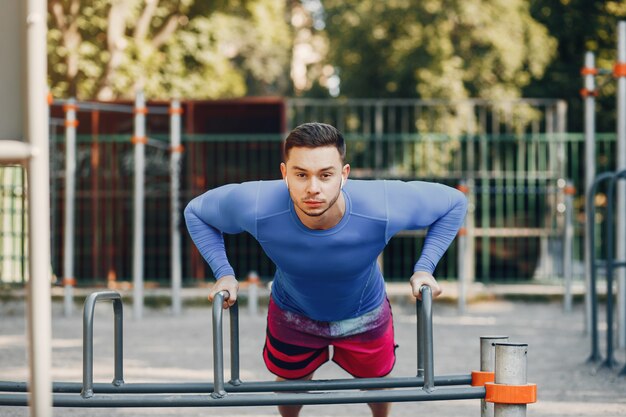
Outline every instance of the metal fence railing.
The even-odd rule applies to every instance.
[[[432,180],[455,186],[472,179],[468,194],[471,201],[468,227],[473,228],[474,275],[477,280],[512,280],[556,277],[560,271],[562,216],[561,178],[548,164],[551,153],[562,150],[566,156],[564,176],[576,186],[575,210],[574,271],[582,274],[583,225],[582,168],[580,164],[584,147],[582,136],[577,134],[557,135],[534,134],[516,135],[387,135],[380,137],[348,134],[348,159],[353,168],[351,174],[353,178],[388,178]],[[128,135],[79,135],[77,149],[75,274],[79,283],[104,283],[107,279],[130,280],[132,264],[132,146]],[[181,185],[182,206],[192,198],[206,190],[226,183],[279,178],[281,135],[240,136],[218,135],[183,135],[185,150],[182,160]],[[170,207],[169,194],[168,151],[155,147],[146,147],[146,193],[145,276],[148,281],[167,282],[170,276],[169,239]],[[22,282],[26,243],[19,226],[24,223],[21,169],[16,167],[0,170],[2,201],[0,218],[3,248],[0,252],[1,282]],[[62,264],[63,174],[64,136],[58,136],[52,144],[51,162],[52,177],[53,271],[58,271]],[[423,233],[404,233],[392,239],[384,254],[384,273],[388,279],[403,279],[409,276],[423,239]],[[243,235],[226,236],[227,250],[238,273],[244,274],[253,269],[266,279],[273,274],[273,267],[253,238]],[[212,275],[187,238],[183,238],[183,277],[187,284],[196,283]],[[614,153],[614,135],[598,135],[598,170],[611,169],[610,160],[604,156]],[[437,277],[453,278],[457,276],[456,247],[454,243],[436,270]],[[397,155],[403,155],[410,167],[400,171],[394,163]],[[427,149],[430,156],[419,160],[405,155],[420,155],[416,148]],[[467,155],[472,152],[480,169],[471,170]],[[374,169],[376,161],[371,155],[382,151],[381,169]]]

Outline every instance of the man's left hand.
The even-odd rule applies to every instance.
[[[421,295],[420,288],[424,285],[428,286],[431,290],[433,298],[435,298],[441,294],[442,290],[437,282],[434,277],[430,273],[423,271],[417,271],[411,276],[410,281],[413,295],[419,300],[421,300]]]

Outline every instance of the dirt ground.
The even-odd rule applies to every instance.
[[[583,334],[583,306],[576,306],[573,313],[564,314],[560,303],[535,303],[492,301],[471,304],[464,315],[458,315],[455,307],[436,302],[434,307],[435,375],[468,373],[479,368],[479,337],[487,335],[509,335],[510,341],[528,343],[528,381],[538,384],[538,402],[528,406],[528,416],[626,416],[626,377],[616,376],[626,359],[623,351],[616,352],[620,368],[612,370],[595,367],[585,363],[589,353],[589,341]],[[212,381],[211,326],[210,307],[205,308],[187,308],[181,317],[172,317],[166,309],[148,310],[141,321],[131,319],[131,309],[127,307],[124,325],[124,377],[126,382],[189,382]],[[82,381],[82,328],[80,311],[70,318],[63,317],[61,304],[53,304],[53,377],[55,381]],[[24,309],[22,303],[0,304],[0,380],[23,381],[27,379],[27,368]],[[233,408],[72,409],[56,407],[54,416],[258,416],[279,416],[275,407]],[[264,311],[252,317],[242,308],[240,321],[241,343],[241,377],[245,381],[274,379],[262,364],[261,353],[265,329]],[[416,367],[416,336],[414,306],[404,304],[393,304],[396,338],[399,345],[397,364],[391,376],[414,376]],[[111,306],[106,304],[97,306],[95,325],[94,375],[97,382],[110,382],[113,375],[113,324]],[[480,403],[477,399],[457,401],[393,404],[391,416],[480,416]],[[347,405],[306,406],[300,416],[307,417],[371,415],[365,404]],[[349,376],[330,361],[316,373],[316,378],[345,378]],[[28,416],[27,408],[0,406],[0,417]],[[228,375],[228,359],[224,365]]]

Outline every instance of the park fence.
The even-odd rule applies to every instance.
[[[356,100],[338,101],[301,99],[287,101],[287,129],[310,119],[332,123],[345,133],[348,144],[347,158],[352,167],[351,178],[375,178],[436,181],[466,190],[470,203],[466,226],[470,259],[467,271],[469,278],[484,282],[559,278],[563,273],[563,238],[567,184],[572,184],[578,191],[574,198],[574,274],[582,275],[584,220],[581,215],[584,205],[583,182],[584,136],[564,133],[564,103],[556,100],[521,100],[496,103],[473,99],[457,103],[413,100]],[[109,281],[131,281],[133,263],[133,186],[134,166],[132,133],[122,134],[80,134],[76,136],[76,169],[74,274],[79,284],[103,284]],[[181,158],[180,207],[204,191],[226,183],[280,178],[281,144],[285,134],[194,134],[182,134],[184,150]],[[145,196],[144,275],[147,282],[166,283],[171,277],[170,240],[171,209],[168,135],[146,132],[152,146],[145,146]],[[24,230],[23,172],[17,167],[0,171],[1,212],[0,282],[25,282],[24,260],[27,255]],[[54,119],[51,128],[52,271],[62,277],[66,132]],[[424,238],[423,232],[404,232],[393,238],[381,257],[385,275],[390,280],[402,280],[410,276]],[[275,268],[250,235],[225,236],[231,263],[241,276],[252,270],[269,280]],[[191,243],[181,222],[182,276],[187,286],[200,283],[213,276]],[[436,276],[453,280],[459,274],[455,242],[437,267]],[[609,155],[614,153],[614,136],[598,135],[598,167],[611,169]]]

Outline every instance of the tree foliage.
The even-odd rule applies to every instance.
[[[250,91],[269,92],[277,88],[283,88],[288,66],[290,45],[289,27],[285,17],[285,3],[280,0],[252,0],[205,2],[190,0],[94,0],[87,2],[76,0],[49,0],[49,70],[52,93],[58,96],[74,96],[80,99],[107,99],[132,97],[137,87],[142,87],[149,97],[166,99],[175,96],[190,98],[209,98],[241,96]]]
[[[547,27],[550,32],[558,41],[557,54],[546,70],[545,76],[534,80],[524,91],[524,95],[532,97],[556,97],[568,100],[570,131],[582,131],[582,102],[579,93],[583,83],[580,71],[584,63],[584,56],[586,51],[594,52],[596,56],[596,66],[600,68],[611,69],[617,58],[617,21],[626,19],[626,2],[622,1],[551,0],[532,0],[530,4],[533,17]],[[599,80],[602,85],[600,89],[599,108],[597,113],[599,130],[606,131],[614,130],[615,84],[610,78],[605,77]]]
[[[336,69],[341,79],[341,93],[346,96],[409,97],[460,99],[468,97],[511,98],[520,96],[521,88],[527,85],[535,78],[540,78],[555,53],[557,42],[548,33],[545,27],[531,17],[528,2],[524,0],[391,0],[383,2],[375,0],[344,1],[340,0],[324,0],[327,29],[330,45],[329,61]]]

